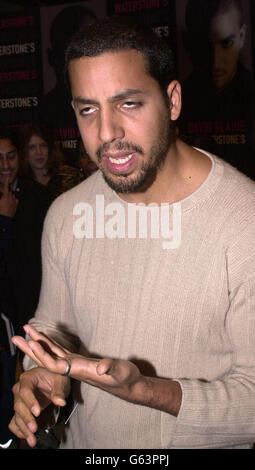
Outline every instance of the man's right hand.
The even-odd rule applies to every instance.
[[[34,434],[38,430],[38,425],[36,420],[44,409],[48,407],[51,402],[57,406],[65,406],[67,397],[70,391],[70,379],[61,375],[52,373],[41,367],[36,367],[21,374],[19,382],[15,384],[13,388],[14,400],[14,407],[15,413],[9,425],[10,431],[21,439],[25,439],[30,447],[36,446],[36,438]]]

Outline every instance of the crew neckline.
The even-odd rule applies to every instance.
[[[220,164],[220,159],[214,155],[206,151],[199,148],[193,147],[195,149],[200,152],[206,156],[210,159],[212,164],[209,172],[207,176],[200,186],[192,193],[188,196],[174,203],[169,203],[169,207],[175,204],[181,204],[182,208],[182,211],[187,211],[192,209],[200,203],[212,195],[215,191],[218,185],[223,173],[223,164]],[[99,172],[102,181],[110,198],[114,197],[120,202],[126,206],[132,204],[138,204],[128,202],[121,198],[115,191],[110,188],[106,182],[105,182],[101,172]],[[144,206],[145,208],[150,206]]]

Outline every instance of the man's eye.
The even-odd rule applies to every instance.
[[[135,109],[141,106],[142,104],[141,102],[127,101],[125,102],[124,102],[122,106],[125,108],[130,109]]]
[[[95,110],[95,108],[91,106],[87,106],[87,107],[82,108],[79,112],[80,115],[84,116],[92,114]]]
[[[223,48],[228,49],[226,48],[230,48],[232,47],[234,43],[233,39],[228,39],[224,41],[223,40],[221,44]]]

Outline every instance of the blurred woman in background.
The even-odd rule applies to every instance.
[[[81,182],[84,178],[79,169],[65,164],[62,152],[57,148],[49,128],[42,124],[35,122],[24,124],[21,133],[22,150],[23,164],[23,172],[26,177],[29,177],[48,188],[54,198]]]

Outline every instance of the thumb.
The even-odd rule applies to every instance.
[[[58,382],[59,383],[54,384],[53,388],[51,392],[51,400],[56,406],[60,406],[63,407],[66,405],[65,392],[63,384]]]
[[[96,368],[98,375],[101,375],[99,376],[106,374],[114,376],[114,367],[115,363],[113,359],[107,358],[103,358],[105,359],[100,360]]]

